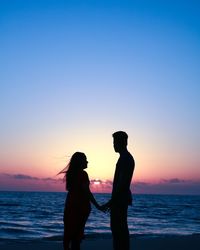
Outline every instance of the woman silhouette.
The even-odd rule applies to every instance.
[[[66,168],[65,168],[59,173],[65,173],[66,181],[66,189],[68,192],[67,197],[65,202],[64,215],[64,237],[63,242],[64,250],[80,250],[80,245],[81,241],[84,237],[84,230],[86,222],[91,210],[91,201],[97,209],[101,210],[101,207],[99,206],[90,190],[89,185],[89,179],[87,174],[84,170],[87,166],[88,161],[85,154],[81,152],[75,152],[72,156],[69,163]]]

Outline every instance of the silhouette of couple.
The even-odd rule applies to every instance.
[[[113,134],[113,144],[115,152],[119,153],[120,156],[117,162],[114,176],[112,194],[111,199],[105,204],[100,206],[95,199],[89,188],[89,179],[87,173],[83,170],[87,168],[87,159],[85,153],[77,152],[73,154],[68,165],[59,173],[64,173],[66,178],[66,189],[68,192],[65,203],[64,214],[64,235],[63,242],[64,250],[80,250],[80,243],[84,236],[84,231],[85,225],[91,210],[91,203],[99,210],[105,212],[110,210],[110,223],[113,240],[113,250],[129,250],[129,233],[127,221],[127,214],[128,206],[132,204],[132,197],[130,189],[130,185],[135,165],[134,159],[127,149],[128,135],[122,131],[118,131]]]

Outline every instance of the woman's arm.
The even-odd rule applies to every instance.
[[[88,197],[90,201],[97,209],[101,210],[101,207],[98,203],[90,190],[89,185],[88,185],[84,187],[85,192]]]
[[[90,188],[88,191],[89,193],[89,197],[91,202],[97,209],[101,210],[101,206],[98,204],[91,191],[90,192]]]
[[[102,210],[101,206],[98,204],[95,198],[90,190],[89,183],[90,183],[89,180],[87,173],[84,172],[85,176],[85,180],[83,186],[84,191],[88,197],[90,201],[97,209]]]

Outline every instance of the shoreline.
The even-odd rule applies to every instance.
[[[131,235],[130,240],[131,250],[175,250],[198,250],[200,245],[200,234],[196,233],[198,234],[186,235]],[[23,250],[27,249],[32,250],[61,250],[63,249],[62,245],[62,241],[59,236],[59,238],[49,239],[45,238],[41,239],[34,239],[30,240],[26,239],[19,239],[21,240],[15,239],[11,240],[7,239],[0,239],[0,246],[1,250]],[[104,236],[99,235],[99,237],[92,237],[86,234],[86,237],[83,241],[81,245],[81,250],[103,250],[101,249],[108,250],[112,250],[112,240],[111,235]]]
[[[191,238],[195,237],[200,238],[200,231],[199,233],[185,234],[150,234],[152,233],[146,234],[131,234],[129,235],[130,239],[154,239],[158,238],[163,239],[176,238],[174,239],[183,238]],[[37,238],[13,238],[1,238],[0,236],[0,243],[5,242],[11,241],[16,242],[31,242],[38,241],[61,242],[62,240],[63,235],[56,235],[58,236],[53,236]],[[86,233],[83,242],[89,240],[97,240],[112,239],[112,234],[110,233]]]

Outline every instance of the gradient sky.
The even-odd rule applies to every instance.
[[[166,193],[176,185],[173,190],[179,190],[181,184],[180,193],[187,193],[186,183],[192,187],[189,193],[200,194],[200,132],[200,114],[199,110],[200,98],[200,5],[199,1],[187,0],[152,1],[144,0],[133,1],[123,0],[9,0],[0,0],[0,88],[0,190],[18,190],[20,179],[21,189],[34,189],[34,185],[43,190],[44,181],[55,180],[57,172],[64,167],[75,151],[81,151],[86,153],[89,163],[87,171],[91,180],[99,179],[110,185],[118,156],[112,148],[112,133],[118,130],[125,130],[129,135],[129,151],[135,156],[136,166],[133,181],[142,187],[142,192],[149,191],[149,185],[156,185],[155,193],[162,187]]]

